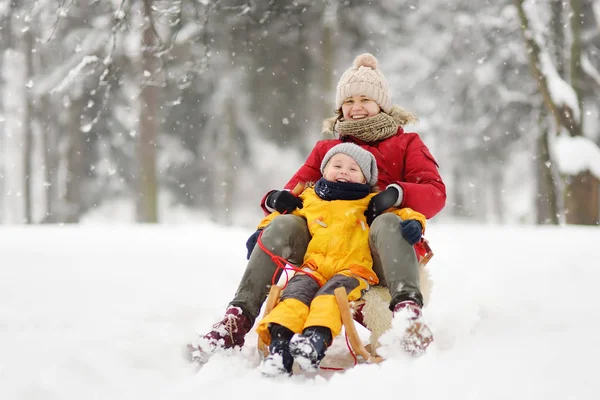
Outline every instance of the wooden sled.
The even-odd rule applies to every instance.
[[[376,355],[376,349],[372,347],[373,343],[369,346],[371,351],[367,350],[359,336],[355,326],[351,308],[347,298],[346,290],[341,286],[333,291],[340,311],[342,321],[351,349],[354,353],[359,355],[368,363],[378,363],[383,360],[380,356]],[[427,240],[424,238],[418,244],[416,249],[419,262],[420,281],[426,286],[422,289],[423,291],[425,304],[427,304],[430,290],[430,284],[429,277],[424,268],[434,255]],[[277,285],[272,285],[266,303],[264,311],[264,317],[278,304],[282,288]],[[268,345],[259,338],[257,346],[259,352],[264,358],[269,354]],[[376,332],[372,331],[371,339],[377,342],[379,336],[383,332]],[[365,300],[361,299],[353,303],[354,307],[364,304]],[[389,292],[386,290],[387,294],[389,298]]]
[[[282,289],[279,285],[272,285],[266,302],[264,312],[264,316],[268,315],[278,303]],[[259,336],[257,348],[263,357],[265,357],[269,354],[268,345],[262,341]]]
[[[383,359],[377,355],[373,355],[366,349],[361,340],[356,329],[347,296],[346,290],[342,287],[339,287],[334,290],[334,294],[336,298],[347,337],[353,352],[359,355],[368,363],[380,363]]]

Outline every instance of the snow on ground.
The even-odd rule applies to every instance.
[[[242,353],[219,354],[199,371],[182,358],[181,349],[196,333],[204,332],[221,318],[245,266],[245,241],[251,230],[198,224],[181,226],[74,226],[0,227],[0,400],[159,399],[264,399],[270,396],[294,399],[380,396],[411,399],[597,399],[600,392],[596,369],[600,348],[596,342],[600,336],[598,286],[600,271],[596,246],[600,243],[600,230],[596,227],[505,227],[432,223],[427,231],[435,255],[429,265],[435,284],[425,316],[437,339],[428,354],[416,360],[390,348],[391,358],[379,365],[361,365],[336,373],[324,371],[317,376],[297,375],[291,378],[265,379],[257,372],[256,334],[250,333]],[[338,338],[325,361],[352,365],[343,340]]]

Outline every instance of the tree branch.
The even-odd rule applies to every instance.
[[[576,136],[581,135],[581,128],[579,123],[574,119],[574,110],[566,103],[558,104],[552,96],[549,85],[548,78],[542,68],[547,68],[552,66],[548,60],[543,61],[543,52],[540,45],[536,40],[534,34],[530,29],[530,23],[523,6],[524,0],[512,0],[517,9],[521,24],[522,35],[524,39],[529,59],[530,68],[534,77],[543,96],[546,106],[554,116],[557,127],[563,127],[568,131],[571,136]],[[545,61],[546,65],[542,66]]]

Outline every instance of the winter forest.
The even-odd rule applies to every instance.
[[[202,216],[225,226],[257,223],[261,215],[259,201],[268,190],[281,188],[299,167],[321,135],[320,122],[333,115],[335,86],[341,74],[362,51],[374,53],[390,83],[393,103],[414,112],[421,120],[406,130],[419,133],[437,160],[448,191],[447,206],[437,218],[500,224],[600,224],[600,0],[392,0],[370,1],[340,0],[87,0],[0,0],[0,224],[78,223],[99,215],[106,221],[169,222],[177,212],[186,220]]]

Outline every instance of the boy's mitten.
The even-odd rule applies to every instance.
[[[420,222],[415,220],[405,220],[400,222],[401,228],[402,236],[407,240],[410,245],[415,245],[421,239],[422,235],[422,227]]]
[[[391,186],[376,195],[372,197],[366,210],[364,214],[367,218],[367,222],[369,226],[370,226],[375,218],[391,207],[395,205],[398,201],[400,197],[400,193],[397,187]]]
[[[293,212],[296,208],[301,209],[303,208],[303,204],[301,199],[290,192],[285,190],[275,191],[268,195],[266,201],[266,205],[271,208],[276,210],[281,214]]]
[[[262,230],[263,229],[258,229],[249,237],[246,243],[247,251],[247,260],[249,260],[253,250],[256,245],[258,238]]]

